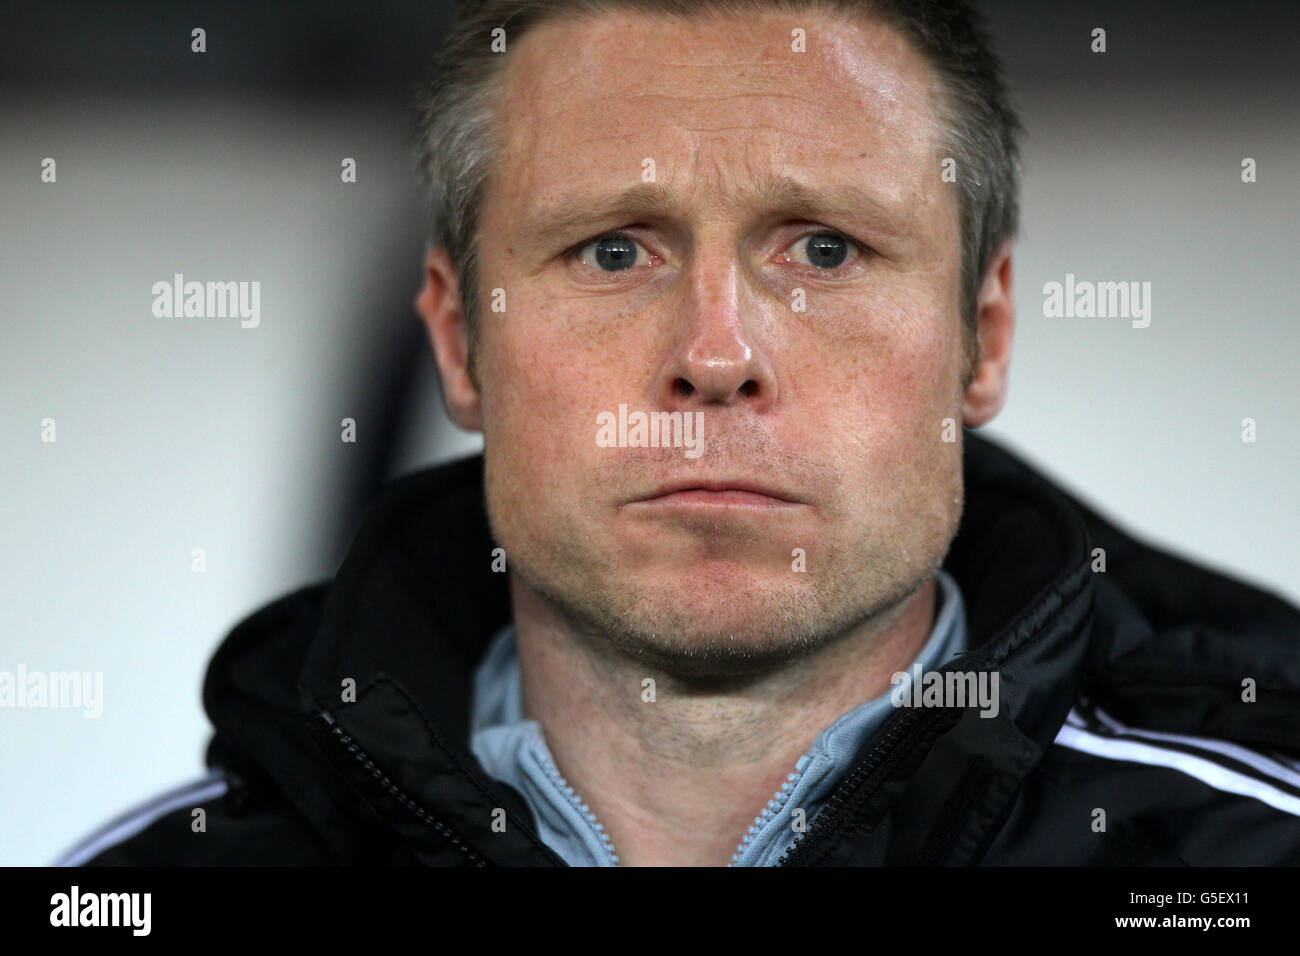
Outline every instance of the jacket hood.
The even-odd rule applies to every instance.
[[[899,709],[858,755],[852,770],[786,863],[976,863],[1005,820],[1020,784],[1040,760],[1075,701],[1086,696],[1133,725],[1220,737],[1253,746],[1294,746],[1300,734],[1300,613],[1272,594],[1157,550],[1124,533],[995,443],[968,430],[964,434],[965,509],[944,567],[959,582],[966,605],[969,650],[942,668],[1000,673],[1000,712],[990,720],[971,708]],[[555,865],[561,862],[538,838],[522,795],[487,776],[468,748],[471,676],[489,640],[511,617],[506,575],[490,571],[492,542],[484,506],[482,456],[418,472],[393,482],[372,506],[332,583],[299,590],[237,625],[213,658],[204,684],[204,704],[216,731],[208,761],[268,777],[342,859],[358,859],[382,834],[403,844],[416,862]],[[1244,678],[1257,681],[1257,704],[1240,705]],[[505,810],[506,833],[493,829],[493,810]],[[1101,548],[1105,571],[1094,569]]]

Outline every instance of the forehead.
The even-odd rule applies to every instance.
[[[936,75],[902,35],[879,23],[852,21],[842,14],[812,10],[795,13],[768,11],[744,16],[712,15],[680,19],[627,11],[549,21],[536,26],[514,44],[497,88],[498,151],[492,192],[520,213],[534,204],[569,198],[601,185],[616,187],[641,180],[644,159],[654,159],[657,181],[707,201],[719,200],[777,171],[821,185],[852,183],[866,187],[882,205],[924,208],[937,180]],[[803,31],[805,52],[793,50],[796,29]]]

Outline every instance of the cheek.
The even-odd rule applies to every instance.
[[[818,429],[827,444],[821,454],[833,454],[844,474],[852,477],[841,490],[845,521],[852,527],[854,540],[876,540],[871,529],[892,528],[898,542],[915,555],[931,553],[930,543],[946,541],[960,507],[961,441],[960,397],[958,393],[960,343],[955,311],[943,308],[931,290],[894,288],[853,311],[846,309],[824,325],[820,354],[826,356],[813,405],[819,406]]]
[[[883,386],[877,398],[873,426],[888,437],[889,447],[876,447],[874,460],[883,473],[897,482],[896,496],[916,523],[918,536],[945,529],[951,524],[955,494],[960,495],[961,453],[961,417],[958,390],[960,341],[954,341],[957,327],[952,318],[938,313],[917,327],[904,346],[893,353],[891,365],[881,372]]]
[[[961,349],[960,332],[954,313],[940,305],[932,289],[895,288],[864,300],[860,306],[840,308],[824,319],[819,353],[827,358],[819,376],[822,403],[841,412],[835,415],[866,446],[898,449],[923,447],[940,439],[945,417],[960,421],[959,385]]]
[[[626,350],[607,346],[618,316],[593,321],[576,314],[572,302],[522,293],[509,300],[509,312],[488,316],[495,325],[482,336],[483,412],[485,445],[511,460],[511,466],[530,486],[554,489],[576,482],[586,471],[574,464],[596,456],[597,413],[616,410],[619,402],[636,402],[628,392],[628,378],[619,364],[625,361]]]

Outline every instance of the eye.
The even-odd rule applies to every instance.
[[[847,262],[857,258],[861,251],[853,241],[837,233],[829,233],[823,232],[810,235],[800,239],[792,248],[792,258],[800,264],[829,270],[838,268]]]
[[[635,240],[615,233],[592,241],[574,249],[573,254],[586,264],[606,272],[617,272],[629,269],[638,264],[647,262],[651,257]]]

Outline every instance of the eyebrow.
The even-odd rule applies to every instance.
[[[744,190],[740,201],[758,210],[760,216],[780,213],[800,218],[817,220],[829,217],[840,217],[888,236],[903,234],[908,216],[904,203],[878,198],[856,185],[843,183],[815,187],[777,173]],[[561,198],[525,219],[524,241],[528,244],[542,244],[555,235],[564,236],[589,224],[604,222],[628,222],[658,218],[685,218],[686,209],[677,196],[662,183],[639,183],[608,196],[572,195]]]

